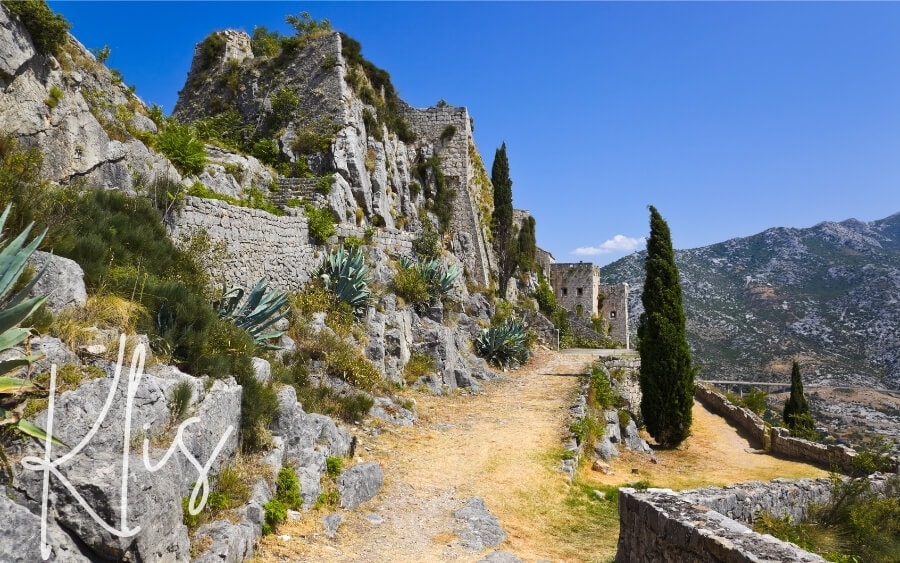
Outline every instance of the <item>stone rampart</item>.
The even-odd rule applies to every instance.
[[[475,172],[469,156],[469,146],[474,143],[468,111],[465,107],[444,106],[419,109],[401,103],[401,113],[419,139],[433,142],[432,150],[440,159],[440,165],[448,186],[456,192],[450,226],[452,251],[463,262],[468,279],[487,287],[490,282],[491,260],[486,228],[479,215],[479,191],[473,180]]]
[[[265,277],[272,286],[283,290],[294,291],[304,286],[321,263],[325,247],[310,243],[307,218],[300,211],[295,215],[276,216],[260,210],[232,205],[220,200],[188,197],[183,210],[175,221],[172,236],[177,238],[203,228],[214,243],[225,242],[228,256],[219,267],[210,267],[212,280],[234,286],[250,287],[261,277]],[[389,228],[379,228],[367,236],[364,227],[348,224],[338,224],[336,234],[326,244],[338,244],[350,236],[365,240],[366,244],[382,249],[391,256],[411,255],[416,234]]]
[[[702,383],[697,385],[695,392],[695,398],[709,410],[722,417],[745,434],[756,447],[768,450],[770,446],[769,430],[765,422],[758,416],[748,409],[734,405],[723,395],[717,392],[707,385]]]
[[[622,343],[626,348],[630,348],[628,300],[629,287],[627,283],[619,284],[604,284],[599,286],[599,316],[609,324],[609,335],[612,340]]]
[[[722,488],[707,488],[679,493],[666,489],[650,489],[642,491],[623,487],[619,492],[620,531],[616,563],[757,563],[761,561],[796,562],[825,562],[822,558],[768,535],[755,533],[748,527],[757,513],[767,511],[777,516],[805,514],[807,506],[830,500],[830,483],[828,479],[791,481],[779,479],[769,483],[753,482]]]
[[[219,200],[188,197],[182,211],[176,219],[171,234],[176,239],[183,234],[187,235],[198,229],[205,229],[213,243],[224,241],[228,256],[219,267],[209,268],[212,280],[234,286],[251,287],[260,277],[265,277],[271,286],[290,291],[297,290],[309,280],[311,274],[320,264],[322,257],[321,249],[309,243],[308,220],[302,214],[294,216],[277,216],[257,209],[235,206]]]
[[[779,456],[812,464],[829,470],[835,468],[845,472],[852,471],[857,452],[851,448],[838,444],[826,445],[791,436],[788,428],[770,427],[758,416],[748,409],[733,405],[724,395],[715,391],[708,385],[702,383],[696,386],[695,398],[711,411],[721,416],[748,436],[757,446]],[[895,472],[900,472],[900,459],[894,457],[893,462]]]

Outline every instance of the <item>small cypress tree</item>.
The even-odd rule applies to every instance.
[[[509,165],[506,150],[505,141],[500,148],[496,150],[495,157],[492,167],[491,181],[493,186],[493,194],[494,208],[491,225],[494,247],[498,258],[499,280],[499,290],[501,296],[505,296],[508,282],[515,270],[517,263],[517,240],[513,222],[512,183],[509,174]]]
[[[792,430],[797,430],[799,426],[808,426],[808,421],[811,416],[810,409],[804,394],[803,385],[798,362],[794,359],[792,367],[791,382],[791,390],[789,398],[786,400],[783,411],[783,419],[786,425]]]
[[[638,332],[641,361],[639,380],[642,393],[641,410],[648,432],[662,447],[676,447],[690,434],[694,387],[694,370],[686,335],[686,320],[682,302],[682,292],[668,225],[654,207],[650,206],[650,237],[647,242],[646,279],[642,296],[644,311],[640,319]]]
[[[534,271],[536,267],[536,222],[533,216],[526,217],[518,234],[518,267],[521,272],[527,272]]]

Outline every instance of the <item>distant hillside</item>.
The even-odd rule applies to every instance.
[[[798,357],[809,380],[819,383],[853,384],[900,389],[900,213],[881,220],[867,223],[851,219],[840,223],[825,222],[808,229],[774,228],[747,238],[738,238],[710,246],[675,252],[684,290],[689,339],[703,379],[788,380],[791,358]],[[628,256],[602,269],[602,277],[606,283],[628,282],[631,286],[629,305],[635,328],[642,309],[640,298],[643,282],[644,251]]]

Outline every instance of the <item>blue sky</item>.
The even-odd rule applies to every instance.
[[[189,67],[194,45],[216,29],[262,26],[288,33],[284,15],[304,11],[361,41],[364,56],[389,71],[402,98],[420,108],[441,100],[468,108],[475,121],[475,139],[489,169],[497,146],[507,143],[515,207],[530,210],[537,220],[538,243],[562,262],[582,260],[605,264],[638,247],[649,229],[647,205],[652,203],[669,222],[675,248],[692,248],[752,234],[773,226],[808,227],[825,220],[877,220],[900,210],[900,3],[547,3],[103,2],[49,2],[73,24],[72,33],[89,48],[112,47],[108,66],[119,69],[146,102],[160,104],[170,113]]]

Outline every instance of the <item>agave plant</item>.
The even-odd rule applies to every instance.
[[[358,314],[364,310],[371,297],[369,270],[365,263],[362,250],[358,248],[348,252],[342,245],[339,249],[327,255],[323,264],[319,271],[319,276],[325,287],[333,292],[337,299],[350,305],[354,312]]]
[[[29,225],[22,233],[0,250],[0,352],[6,351],[22,343],[30,335],[30,330],[18,326],[43,304],[47,297],[26,298],[45,269],[40,270],[24,287],[13,293],[16,283],[25,269],[27,260],[31,256],[45,236],[46,230],[26,245],[26,240],[33,226]],[[0,361],[0,439],[9,431],[45,440],[47,434],[32,423],[21,418],[14,408],[21,403],[21,395],[36,390],[31,381],[17,377],[5,377],[5,374],[29,365],[42,358],[42,354],[27,354],[21,357]],[[12,472],[3,444],[0,442],[0,466],[12,480]],[[0,217],[0,231],[5,225],[10,209],[8,205]],[[53,440],[59,444],[63,442]]]
[[[475,339],[474,344],[478,355],[498,366],[507,367],[514,362],[523,363],[528,360],[529,354],[527,343],[526,326],[523,320],[514,317],[506,320],[503,325],[482,330],[481,334]]]
[[[400,257],[400,266],[405,269],[415,269],[419,275],[425,282],[428,289],[430,300],[432,304],[451,291],[454,283],[461,276],[462,271],[456,264],[445,268],[440,260],[432,259],[425,261],[414,261],[406,257]]]
[[[280,348],[266,341],[280,337],[287,331],[270,329],[273,325],[287,315],[288,310],[280,311],[288,301],[286,292],[272,291],[267,293],[267,286],[265,278],[261,278],[252,289],[243,304],[241,303],[245,293],[244,288],[236,288],[226,289],[223,285],[223,294],[220,300],[213,303],[219,318],[227,320],[236,326],[245,330],[252,336],[257,345],[270,349]]]

